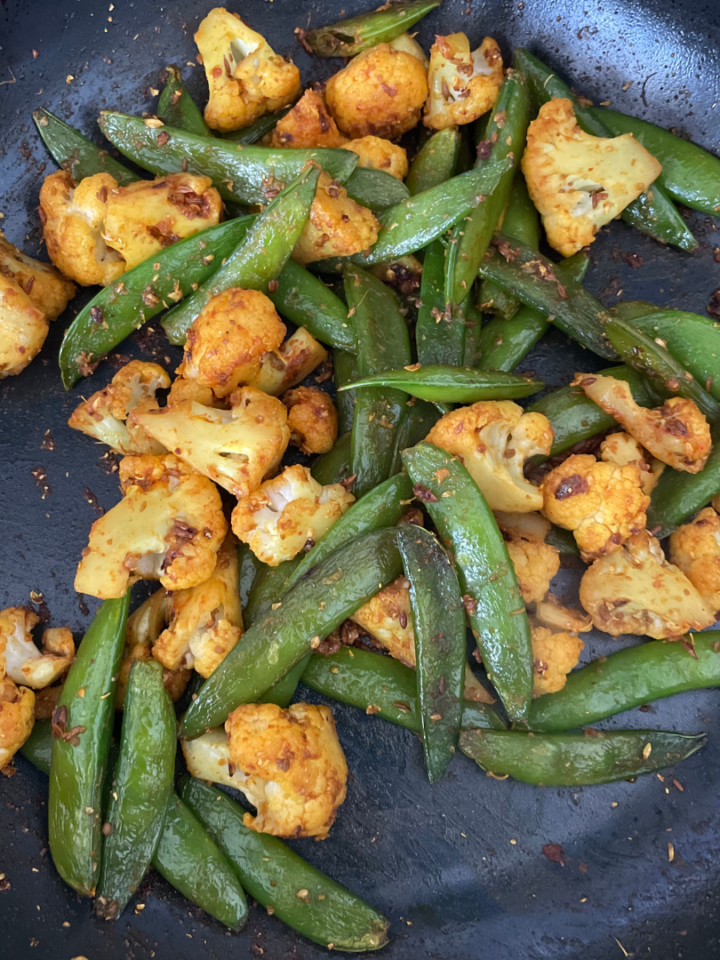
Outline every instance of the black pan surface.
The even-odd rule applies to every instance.
[[[293,843],[303,856],[383,910],[392,921],[391,942],[382,955],[393,960],[605,960],[618,957],[703,960],[720,955],[720,858],[718,692],[704,690],[618,717],[607,726],[661,727],[709,734],[708,747],[668,775],[582,790],[547,790],[487,778],[466,758],[458,755],[446,780],[432,789],[426,781],[420,743],[408,733],[339,705],[333,708],[351,772],[349,795],[328,841]],[[0,212],[7,237],[32,255],[42,251],[36,200],[42,176],[54,168],[31,122],[31,110],[44,105],[94,137],[97,110],[153,111],[160,70],[168,63],[179,63],[194,95],[206,95],[191,36],[211,3],[92,0],[0,0]],[[514,45],[527,45],[569,77],[585,95],[667,126],[718,152],[720,128],[720,6],[716,0],[449,0],[419,26],[426,49],[434,34],[465,30],[473,43],[491,33],[509,55]],[[18,960],[130,960],[134,958],[308,960],[327,955],[260,910],[252,909],[247,929],[233,937],[154,876],[147,877],[135,902],[115,925],[101,921],[57,878],[46,847],[46,780],[19,757],[17,775],[0,783],[0,957]],[[117,480],[103,469],[102,450],[65,426],[75,402],[105,384],[114,371],[107,363],[69,396],[61,388],[55,357],[68,316],[56,322],[39,359],[20,377],[0,382],[0,607],[28,602],[31,589],[43,593],[53,625],[68,625],[81,637],[95,606],[72,591],[74,568],[98,508],[118,501]],[[720,242],[714,221],[699,215],[688,215],[702,247],[692,256],[660,247],[617,222],[593,244],[587,286],[608,305],[623,299],[645,299],[702,313],[720,278],[713,252]],[[295,26],[316,26],[359,11],[368,1],[248,0],[235,8],[281,52],[293,54],[306,83],[329,76],[340,63],[309,58],[292,36]],[[554,332],[525,363],[551,386],[566,383],[574,371],[598,363]],[[145,330],[118,348],[127,357],[154,357],[171,368],[179,357],[159,334]],[[618,642],[590,634],[584,659],[616,649]],[[563,569],[554,589],[572,597],[578,572]],[[548,842],[563,846],[567,865],[550,862],[541,851]],[[632,252],[644,258],[641,269],[630,269],[625,257]],[[44,487],[31,473],[38,466],[48,475]]]

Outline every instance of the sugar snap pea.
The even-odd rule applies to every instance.
[[[373,11],[324,27],[302,32],[303,41],[317,54],[324,57],[352,57],[366,49],[380,43],[392,41],[406,31],[428,13],[440,5],[443,0],[401,0],[401,2],[385,5]]]
[[[361,378],[348,385],[341,387],[340,390],[361,389],[368,387],[394,387],[420,399],[450,403],[472,403],[482,400],[514,399],[524,397],[540,391],[544,385],[541,381],[510,373],[476,370],[468,367],[437,365],[422,365],[415,369],[388,370]]]
[[[247,605],[249,596],[253,586],[254,581],[259,571],[263,565],[255,556],[248,545],[244,543],[240,543],[238,547],[238,576],[239,592],[242,612],[244,612]],[[244,625],[247,625],[244,619]]]
[[[276,566],[270,566],[260,563],[249,594],[247,604],[243,612],[244,625],[247,630],[259,617],[263,615],[273,602],[278,600],[287,587],[290,576],[301,561],[303,556],[299,555],[295,558],[283,562]]]
[[[384,210],[407,199],[410,195],[407,186],[400,180],[385,171],[376,169],[356,167],[344,185],[348,196],[362,206],[375,211]]]
[[[207,137],[214,136],[205,121],[202,113],[193,100],[184,83],[177,67],[173,66],[166,66],[167,77],[166,84],[159,98],[157,109],[157,116],[164,124],[178,128],[187,132]]]
[[[339,388],[357,378],[359,374],[356,352],[357,348],[357,342],[354,324],[351,317],[348,321],[351,326],[353,339],[353,352],[342,350],[333,350],[333,367],[335,386]],[[338,433],[343,434],[352,430],[355,408],[356,394],[350,390],[336,394],[336,401],[338,417]]]
[[[435,133],[423,144],[409,168],[406,185],[411,195],[414,196],[448,180],[454,175],[460,143],[460,134],[457,127],[448,127]]]
[[[54,160],[61,168],[69,170],[73,179],[76,183],[85,178],[101,172],[110,173],[121,187],[137,181],[139,177],[114,158],[105,150],[88,140],[78,131],[45,109],[41,108],[33,112],[33,117],[41,137]]]
[[[445,305],[445,275],[448,250],[446,238],[438,238],[428,245],[425,251],[415,334],[418,359],[421,364],[443,363],[457,366],[463,362],[465,350],[466,329],[463,311],[458,305]]]
[[[283,317],[291,321],[297,326],[303,326],[319,341],[336,349],[347,351],[354,354],[356,350],[355,340],[352,325],[347,316],[347,308],[341,299],[320,280],[293,259],[289,259],[276,281],[277,286],[271,285],[274,289],[268,289],[267,294]]]
[[[411,397],[406,404],[396,437],[395,450],[393,462],[392,473],[400,472],[403,468],[402,461],[402,451],[415,445],[425,439],[430,430],[442,415],[451,409],[451,404],[431,403]]]
[[[320,484],[327,485],[339,482],[346,479],[350,476],[351,432],[349,431],[339,437],[331,451],[318,457],[311,468],[311,474]]]

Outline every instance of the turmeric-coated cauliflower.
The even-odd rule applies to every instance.
[[[666,466],[650,455],[633,436],[627,433],[617,432],[609,435],[602,441],[600,449],[600,456],[603,461],[619,465],[636,464],[640,470],[641,486],[644,493],[650,495],[657,484]]]
[[[523,472],[525,460],[537,454],[549,455],[554,433],[547,418],[538,412],[524,413],[522,407],[511,401],[481,401],[470,406],[458,408],[446,414],[435,424],[426,438],[427,442],[434,444],[460,459],[477,484],[492,510],[511,512],[530,512],[539,510],[542,505],[542,495],[539,489],[525,478]]]
[[[350,619],[386,648],[392,657],[414,668],[416,663],[413,629],[408,580],[404,576],[400,576],[389,584],[351,615]]]
[[[711,507],[706,507],[691,521],[679,527],[669,538],[669,558],[687,577],[714,613],[715,617],[720,619],[720,515]]]
[[[296,557],[307,545],[313,546],[356,500],[340,483],[323,486],[314,479],[306,467],[295,465],[286,468],[274,479],[266,481],[254,492],[239,501],[232,514],[232,529],[238,538],[248,544],[257,558],[271,567]]]
[[[539,513],[508,513],[504,511],[495,511],[494,515],[500,530],[507,540],[521,539],[537,543],[544,543],[551,528],[550,522]]]
[[[380,170],[386,172],[400,180],[404,180],[408,172],[408,163],[406,150],[400,146],[380,137],[369,135],[361,138],[352,140],[343,144],[343,148],[351,151],[357,154],[359,158],[358,167]]]
[[[680,569],[666,560],[659,542],[644,530],[627,540],[621,549],[596,560],[583,576],[580,586],[580,603],[591,616],[595,628],[615,636],[627,633],[647,636],[657,639],[677,639],[690,630],[701,630],[714,623],[714,612]]]
[[[669,399],[660,407],[651,410],[641,407],[634,401],[628,382],[610,377],[594,374],[576,374],[573,384],[580,386],[586,395],[619,423],[643,446],[657,459],[677,470],[695,474],[704,468],[712,446],[709,426],[705,417],[693,401],[677,396]]]
[[[332,257],[344,257],[361,252],[375,244],[379,230],[379,223],[372,212],[349,198],[344,187],[322,170],[319,177],[315,197],[311,206],[308,219],[292,255],[301,265]]]
[[[436,130],[469,123],[477,119],[492,108],[503,81],[503,64],[500,50],[494,38],[485,37],[478,49],[471,51],[467,36],[462,32],[446,36],[437,36],[431,49],[428,80],[429,90],[423,122],[426,126]]]
[[[49,329],[48,321],[42,312],[18,284],[0,273],[0,379],[16,375],[26,368],[42,348]]]
[[[560,556],[558,550],[549,544],[521,539],[512,539],[506,543],[525,604],[541,601],[549,589],[550,583],[560,568]]]
[[[282,401],[288,411],[288,425],[291,431],[290,443],[299,447],[305,454],[321,454],[331,451],[337,437],[338,425],[336,408],[329,394],[317,388],[298,387],[283,394]]]
[[[546,597],[535,604],[534,619],[541,625],[547,627],[554,631],[575,633],[586,632],[592,629],[592,621],[587,613],[567,607],[553,593],[547,593]]]
[[[172,383],[167,399],[167,406],[173,406],[185,400],[192,401],[208,407],[225,407],[223,401],[217,399],[211,387],[202,385],[195,380],[189,380],[179,376]]]
[[[543,500],[542,512],[553,524],[572,531],[583,558],[587,563],[604,554],[619,550],[626,539],[646,527],[646,511],[651,498],[642,492],[640,471],[636,463],[622,466],[597,460],[590,454],[573,454],[544,477],[540,488]]]
[[[124,455],[137,454],[163,454],[166,449],[145,433],[131,414],[158,408],[156,393],[158,389],[167,389],[170,385],[170,378],[164,369],[157,364],[135,360],[128,363],[117,372],[109,385],[78,405],[67,422],[69,426],[107,444],[117,452]]]
[[[66,628],[57,628],[45,631],[42,640],[42,653],[36,646],[31,631],[39,621],[38,615],[24,607],[10,607],[0,611],[0,681],[5,675],[17,684],[39,689],[50,686],[68,670],[74,659],[75,650],[71,632]]]
[[[303,327],[299,327],[290,338],[282,343],[278,349],[265,355],[262,360],[259,372],[247,382],[250,386],[275,398],[302,381],[317,367],[327,359],[328,354],[324,347]]]
[[[290,431],[287,425],[287,411],[279,400],[251,387],[242,387],[232,395],[230,410],[207,407],[190,400],[184,400],[156,411],[150,411],[137,417],[138,422],[154,438],[192,468],[208,477],[237,497],[245,497],[259,486],[264,476],[277,467],[289,443]]]
[[[17,751],[23,746],[33,729],[35,696],[33,691],[23,686],[17,686],[8,676],[0,680],[0,771],[8,765]]]
[[[557,692],[565,686],[568,673],[577,665],[585,643],[573,634],[566,632],[553,633],[545,627],[532,625],[533,672],[533,697],[537,698],[543,695]]]
[[[204,66],[209,87],[209,99],[204,112],[205,120],[209,127],[225,132],[236,130],[249,125],[267,112],[273,112],[293,102],[300,92],[300,77],[298,69],[293,63],[276,54],[262,35],[249,28],[238,15],[221,7],[212,9],[201,22],[194,38],[199,50],[199,60]]]
[[[332,148],[340,147],[347,143],[347,138],[340,133],[334,120],[328,113],[321,93],[309,88],[288,113],[279,120],[269,138],[269,145],[278,148],[313,148],[317,147]]]
[[[50,265],[29,257],[0,235],[0,274],[16,283],[49,321],[56,319],[65,309],[68,303],[76,294],[76,286]]]
[[[176,455],[125,457],[118,466],[124,499],[93,524],[75,579],[75,590],[105,599],[122,597],[130,585],[139,579],[158,579],[167,590],[178,590],[200,584],[210,577],[216,565],[216,555],[228,530],[219,493],[211,480],[192,472]]]
[[[527,134],[527,144],[521,161],[530,196],[541,215],[549,244],[566,258],[593,242],[599,229],[621,213],[632,201],[645,192],[662,171],[662,165],[629,133],[613,138],[599,138],[585,132],[578,126],[570,99],[559,98],[543,103],[536,119],[530,123]]]

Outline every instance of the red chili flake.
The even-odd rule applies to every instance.
[[[560,500],[568,499],[573,496],[585,493],[589,491],[589,485],[586,479],[579,474],[573,474],[565,479],[559,484],[554,493],[555,499]]]
[[[422,501],[428,503],[438,502],[438,498],[428,489],[419,483],[416,483],[413,488],[413,492],[416,497]]]
[[[625,259],[631,269],[638,269],[644,265],[644,259],[640,255],[633,253],[629,253],[625,255]]]
[[[565,866],[567,862],[567,859],[564,851],[561,845],[552,843],[543,845],[542,852],[548,860],[561,866]]]
[[[715,319],[720,320],[720,288],[717,288],[712,294],[708,302],[706,309],[707,313]]]

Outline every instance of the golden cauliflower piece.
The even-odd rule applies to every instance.
[[[429,90],[423,122],[426,126],[436,130],[472,122],[491,109],[494,104],[504,77],[501,52],[495,40],[485,36],[479,48],[471,52],[467,36],[463,32],[446,36],[437,36],[431,50],[428,80]]]
[[[335,122],[327,111],[322,95],[315,90],[307,89],[301,98],[285,116],[279,120],[269,139],[269,145],[276,148],[310,148],[319,147],[334,148],[343,146],[348,141],[339,131]]]
[[[173,406],[185,400],[196,402],[204,406],[213,407],[224,407],[223,402],[217,400],[213,391],[209,386],[202,386],[195,380],[189,380],[178,376],[172,383],[167,399],[167,406]]]
[[[641,408],[633,398],[629,385],[624,381],[601,375],[576,374],[573,385],[580,385],[586,395],[616,420],[643,446],[657,459],[677,470],[695,474],[704,468],[712,446],[709,426],[705,417],[692,400],[673,396],[660,407],[653,409]]]
[[[14,683],[38,689],[48,687],[66,673],[74,659],[75,650],[71,632],[66,628],[49,629],[44,632],[42,640],[42,653],[36,646],[31,631],[39,621],[38,615],[24,607],[10,607],[0,611],[0,680],[8,676]]]
[[[523,539],[513,539],[506,543],[525,604],[542,600],[549,589],[551,581],[560,568],[560,556],[558,550],[549,544],[530,541]]]
[[[542,626],[532,626],[533,670],[533,699],[546,694],[555,693],[565,687],[567,676],[577,665],[585,643],[573,634],[566,632],[554,633]]]
[[[287,425],[287,411],[279,400],[251,387],[242,387],[232,395],[230,410],[207,407],[190,400],[184,400],[162,409],[141,414],[137,419],[146,432],[173,452],[193,469],[214,481],[237,497],[245,497],[258,487],[266,475],[277,468],[289,442],[290,431]]]
[[[622,548],[595,561],[583,576],[580,586],[580,603],[591,616],[595,627],[614,636],[626,633],[648,636],[657,639],[677,639],[690,630],[701,630],[714,623],[714,613],[687,577],[678,568],[666,560],[659,542],[646,531],[641,531],[626,541]]]
[[[426,68],[421,59],[412,53],[383,42],[358,54],[340,71],[328,80],[325,93],[327,106],[341,131],[356,139],[371,135],[394,140],[417,124],[428,92]]]
[[[525,460],[537,454],[549,454],[553,438],[553,431],[547,418],[538,412],[524,413],[522,407],[511,401],[482,401],[469,406],[461,407],[444,415],[432,428],[426,439],[459,459],[470,473],[493,511],[518,512],[526,513],[539,510],[542,505],[542,495],[538,487],[526,480],[523,473]]]
[[[720,610],[720,517],[712,507],[706,507],[691,521],[679,527],[669,538],[669,556],[672,563],[676,565],[690,581],[714,613],[716,619],[720,618],[718,614]]]
[[[665,468],[664,464],[652,457],[630,433],[618,432],[609,435],[602,441],[600,457],[603,461],[619,465],[636,464],[640,471],[642,491],[649,496],[657,484]]]
[[[239,501],[232,514],[232,530],[241,541],[247,543],[257,558],[271,567],[296,557],[307,545],[313,546],[356,499],[340,483],[323,486],[314,479],[306,467],[295,465],[286,468],[274,479],[266,481],[254,492]]]
[[[17,751],[21,748],[31,734],[34,723],[34,714],[35,694],[25,686],[17,686],[8,676],[0,680],[0,771],[8,765]]]
[[[18,284],[0,273],[0,379],[19,374],[31,362],[41,349],[49,329],[48,321],[42,312]]]
[[[507,540],[520,539],[536,543],[544,543],[551,528],[551,523],[539,513],[509,513],[502,511],[496,511],[494,515],[499,528]]]
[[[283,342],[277,350],[265,355],[260,366],[259,372],[249,381],[249,385],[273,397],[280,395],[303,380],[317,367],[327,359],[328,354],[323,346],[303,327],[299,327],[289,339]]]
[[[640,470],[636,464],[621,466],[596,460],[592,455],[574,453],[544,477],[540,488],[543,500],[542,512],[553,524],[572,531],[583,558],[587,563],[604,554],[619,550],[626,539],[646,527],[646,511],[651,498],[642,492]]]
[[[400,146],[380,137],[368,135],[364,137],[346,142],[341,146],[359,155],[358,167],[384,171],[403,181],[408,174],[408,163],[406,150]]]
[[[65,309],[68,303],[76,294],[76,286],[48,264],[36,260],[26,255],[0,235],[0,274],[17,284],[49,321],[56,319]]]
[[[279,348],[287,331],[271,300],[260,291],[232,287],[211,298],[190,327],[184,349],[183,362],[176,372],[184,378],[210,388],[219,397],[228,396],[240,384],[251,380],[258,375],[264,355]]]
[[[535,606],[534,619],[541,625],[549,628],[554,631],[575,633],[586,632],[592,629],[592,620],[585,612],[569,608],[562,604],[558,597],[551,593],[547,593],[543,600],[537,602]]]
[[[92,525],[88,545],[79,564],[75,580],[75,591],[106,599],[122,597],[130,585],[140,579],[158,579],[167,590],[177,590],[201,584],[210,577],[216,565],[216,555],[228,530],[217,488],[207,478],[194,473],[176,455],[127,457],[120,462],[119,470],[123,499]]]
[[[536,119],[529,124],[527,142],[521,163],[531,198],[541,215],[549,244],[566,258],[593,242],[598,229],[617,216],[634,200],[644,192],[662,171],[662,165],[630,134],[609,138],[599,138],[586,133],[578,126],[570,99],[559,98],[543,103]]]
[[[161,454],[166,452],[165,448],[152,439],[137,423],[136,418],[132,414],[158,408],[156,393],[158,389],[167,389],[170,385],[170,378],[164,369],[157,364],[135,360],[128,363],[117,372],[109,385],[78,405],[67,422],[69,426],[107,444],[117,452],[124,455],[137,454]]]
[[[288,425],[291,431],[290,443],[299,447],[305,454],[322,454],[331,450],[337,437],[338,426],[337,413],[331,397],[325,392],[317,388],[299,387],[284,394],[282,400],[288,411]]]
[[[205,120],[209,127],[225,132],[236,130],[249,125],[267,112],[273,112],[293,102],[300,92],[300,77],[298,69],[293,63],[276,54],[262,35],[250,29],[237,14],[231,13],[224,8],[213,8],[202,21],[194,36],[206,74],[209,87],[209,99],[204,112]]]
[[[315,197],[311,206],[309,217],[292,255],[301,265],[336,256],[343,257],[358,253],[372,246],[376,241],[379,230],[379,223],[372,212],[349,198],[344,187],[330,177],[326,172],[322,171],[319,177]]]
[[[392,657],[414,668],[416,663],[414,637],[409,590],[409,583],[403,575],[392,582],[356,611],[350,618],[354,622],[386,648]]]

